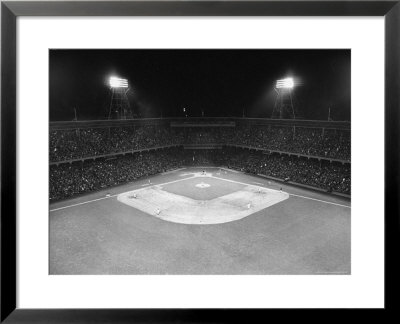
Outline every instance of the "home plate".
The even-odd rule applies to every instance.
[[[206,183],[201,182],[201,183],[195,185],[196,187],[201,188],[205,188],[210,187],[210,185]]]

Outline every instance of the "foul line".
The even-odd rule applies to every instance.
[[[174,172],[180,171],[185,169],[187,168],[180,168],[176,169],[168,171],[161,173],[161,175],[166,175],[172,173],[176,173]]]
[[[57,208],[49,210],[49,212],[52,212],[68,208],[86,204],[93,202],[111,198],[115,197],[119,195],[127,192],[140,191],[146,188],[140,188],[138,189],[132,190],[117,194],[99,198],[92,200],[62,207]],[[194,175],[194,176],[188,178],[180,179],[160,184],[156,184],[148,185],[148,187],[159,186],[178,182],[187,180],[198,177],[201,178],[205,178],[209,177],[229,182],[241,184],[247,186],[252,184],[221,178],[213,176],[198,176]],[[301,198],[320,202],[347,208],[351,209],[351,206],[344,205],[332,202],[322,200],[314,198],[289,193],[288,192],[289,196],[293,196]],[[266,189],[278,192],[278,190],[268,188]],[[265,186],[264,184],[261,185]]]
[[[116,195],[112,195],[88,201],[75,204],[62,207],[56,208],[48,211],[52,212],[68,208],[77,206],[86,204],[97,201],[111,198],[120,195],[118,194],[114,194]]]
[[[75,204],[57,208],[49,210],[49,212],[57,211],[60,210],[68,208],[86,204],[97,201],[112,198],[120,195],[127,192],[140,191],[144,190],[148,188],[156,186],[160,186],[177,182],[183,181],[197,177],[201,177],[199,176],[192,176],[192,177],[181,179],[176,180],[160,184],[144,184],[148,187],[146,188],[140,188],[133,190],[131,190],[120,193],[99,198],[83,202]],[[142,187],[145,185],[141,185]]]
[[[312,200],[325,203],[343,207],[347,208],[351,208],[351,206],[339,204],[337,203],[326,201],[310,197],[303,196],[289,193],[287,192],[290,196],[293,196],[305,199]],[[249,184],[233,180],[223,179],[225,178],[213,177],[218,179],[230,182],[237,183],[244,185],[251,185]],[[272,189],[271,189],[267,187],[268,190],[272,190],[277,192],[280,190]],[[263,186],[265,186],[264,183]]]
[[[224,168],[220,168],[223,170],[234,173],[241,173],[241,172],[236,170]]]
[[[326,203],[339,206],[347,208],[350,208],[351,210],[351,206],[345,205],[340,204],[326,201],[314,198],[302,196],[301,195],[291,194],[289,192],[289,195],[302,198],[312,200]]]

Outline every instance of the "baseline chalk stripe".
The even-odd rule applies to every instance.
[[[91,200],[84,202],[79,203],[61,207],[49,210],[51,212],[68,208],[82,205],[94,202],[101,200],[112,198],[117,196],[121,194],[114,194],[116,195],[107,196],[96,199]],[[178,182],[187,180],[192,178],[194,177],[189,177],[191,178],[180,179],[168,182],[161,184],[158,185],[163,185]],[[153,184],[150,185],[146,183],[146,184],[140,186],[144,187],[144,186],[148,188],[144,188],[135,190],[136,192],[145,189],[149,188],[148,187],[156,186],[159,184]]]
[[[295,194],[290,194],[290,196],[293,196],[305,199],[312,200],[320,202],[329,204],[334,205],[351,209],[351,206],[340,204],[332,202],[329,202],[322,200],[314,198],[308,197],[303,196]]]
[[[317,199],[315,198],[298,195],[297,194],[287,193],[291,196],[293,196],[305,199],[316,201],[328,204],[335,205],[351,209],[351,206],[340,204],[323,200]],[[216,178],[226,181],[240,184],[249,185],[247,184],[242,182],[231,180],[215,177]],[[278,191],[280,190],[268,189],[271,190]]]
[[[118,196],[118,194],[114,195],[112,195],[96,199],[71,205],[66,206],[53,209],[52,209],[48,211],[52,212],[64,209],[69,208],[86,204],[102,200],[112,198]]]
[[[224,168],[220,168],[223,170],[234,173],[241,173],[241,172],[236,170]]]
[[[49,210],[49,212],[53,212],[86,204],[106,199],[109,199],[117,196],[120,194],[115,194],[117,195],[112,195],[108,197],[103,197],[79,203],[52,209]],[[342,207],[351,209],[351,206],[341,204],[323,200],[290,193],[287,193],[291,196],[320,202],[322,203],[334,205]],[[177,182],[183,181],[197,177],[202,174],[198,172],[196,173],[187,173],[184,175],[194,175],[191,177],[185,178],[172,181],[164,183],[157,185],[164,185]],[[251,184],[241,182],[218,177],[216,176],[209,175],[201,177],[211,177],[217,179],[234,183],[242,184],[247,186]],[[147,183],[145,188],[138,189],[134,191],[144,190],[150,188],[156,184],[148,185]],[[275,191],[279,192],[279,190],[269,189],[267,190]],[[238,173],[240,172],[235,171]],[[133,191],[128,191],[131,192]]]
[[[181,168],[173,170],[172,170],[161,173],[162,175],[166,175],[180,171],[185,169],[187,168]]]

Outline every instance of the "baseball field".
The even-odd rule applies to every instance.
[[[332,274],[345,275],[351,272],[351,209],[349,199],[338,197],[222,168],[184,168],[145,178],[126,184],[50,204],[49,219],[49,274],[180,274]]]

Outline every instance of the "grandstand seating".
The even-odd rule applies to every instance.
[[[78,127],[60,127],[60,124],[50,125],[50,200],[56,200],[122,183],[175,168],[193,165],[205,165],[226,166],[246,172],[284,179],[329,191],[350,194],[350,129],[340,124],[336,129],[334,123],[330,122],[328,126],[323,124],[298,122],[287,125],[270,124],[267,120],[263,124],[258,121],[246,121],[242,119],[235,122],[234,127],[231,122],[224,124],[220,122],[218,127],[206,127],[204,122],[196,127],[186,126],[194,124],[186,122],[185,127],[170,127],[178,125],[177,121],[154,120],[124,124],[120,126],[113,121],[112,125],[103,122],[100,126],[93,122],[80,123]]]

